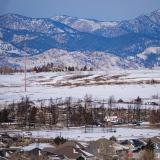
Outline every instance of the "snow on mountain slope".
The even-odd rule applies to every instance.
[[[99,68],[111,68],[118,67],[123,68],[132,67],[134,68],[144,66],[148,68],[158,66],[160,66],[159,59],[159,54],[152,53],[152,52],[146,48],[156,48],[160,47],[160,10],[157,10],[148,15],[142,15],[132,20],[109,22],[101,22],[101,21],[77,18],[66,16],[58,16],[51,18],[32,18],[14,14],[8,14],[0,16],[0,39],[7,44],[6,49],[1,43],[0,49],[4,59],[4,57],[13,64],[15,62],[18,66],[21,60],[19,56],[23,56],[24,49],[28,53],[29,57],[34,58],[36,64],[41,65],[53,60],[55,65],[66,65],[83,66],[87,65],[96,68],[104,66]],[[47,57],[45,61],[40,57]],[[146,52],[150,52],[150,54],[146,54]]]
[[[149,15],[151,20],[155,23],[159,25],[160,25],[160,9],[154,11]]]
[[[86,51],[105,51],[109,48],[113,48],[114,42],[112,42],[111,46],[108,42],[109,40],[103,37],[98,36],[88,33],[81,32],[74,29],[66,25],[47,18],[34,18],[26,17],[19,15],[12,14],[8,14],[6,15],[0,16],[0,28],[1,32],[4,36],[3,35],[3,40],[13,44],[20,49],[24,50],[25,47],[31,56],[32,55],[38,54],[53,48],[62,49],[72,51],[77,51],[81,50]]]
[[[26,30],[34,32],[38,32],[51,34],[58,33],[62,33],[66,32],[71,33],[75,33],[76,31],[68,26],[65,25],[58,22],[56,22],[50,19],[44,18],[31,18],[15,14],[8,14],[0,16],[0,26],[6,28],[11,29],[22,30]]]
[[[62,16],[56,16],[52,18],[53,20],[58,21],[67,25],[71,26],[71,27],[79,30],[83,32],[85,31],[86,32],[92,32],[98,29],[110,27],[110,28],[113,27],[117,26],[118,24],[118,22],[109,22],[99,21],[87,19],[81,19],[77,18],[64,15]]]
[[[51,18],[54,20],[63,23],[73,28],[82,32],[86,32],[105,37],[110,37],[108,38],[124,35],[128,33],[129,32],[122,28],[124,27],[118,27],[120,26],[120,22],[118,21],[113,21],[109,22],[94,20],[90,19],[86,19],[78,18],[64,15],[62,16],[56,16]]]
[[[12,56],[14,57],[15,56],[21,56],[21,51],[15,47],[11,44],[4,41],[0,40],[0,55],[9,56],[13,57]]]
[[[121,21],[108,22],[104,22],[95,20],[81,19],[75,17],[65,16],[57,16],[51,18],[54,20],[63,23],[67,25],[80,31],[94,33],[94,34],[106,37],[115,37],[131,33],[145,33],[146,35],[151,34],[155,34],[160,33],[160,10],[157,10],[147,15],[142,15],[134,19]]]
[[[140,53],[136,56],[142,59],[145,60],[149,57],[147,56],[150,56],[152,54],[159,56],[158,58],[160,61],[160,47],[152,47],[145,49],[145,51],[141,53]]]
[[[79,51],[69,52],[65,50],[53,49],[52,49],[43,53],[33,56],[28,57],[28,68],[31,68],[35,66],[40,66],[49,63],[53,63],[55,67],[56,66],[61,66],[65,67],[72,66],[79,68],[81,68],[85,66],[92,68],[96,70],[106,70],[111,69],[136,68],[140,68],[140,66],[139,65],[135,63],[124,59],[113,55],[109,53],[99,52],[81,52]],[[10,58],[9,61],[11,63],[19,65],[22,67],[23,67],[23,59],[21,58]]]
[[[0,64],[1,68],[3,66],[9,66],[13,64],[9,64],[8,60],[10,56],[11,57],[17,57],[22,56],[23,51],[21,54],[21,51],[15,47],[11,44],[8,43],[1,40],[0,41]]]
[[[139,53],[135,56],[128,56],[127,58],[128,60],[136,63],[140,65],[142,65],[147,68],[160,68],[160,47],[150,47],[146,48],[143,52]]]

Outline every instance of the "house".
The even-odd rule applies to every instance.
[[[116,116],[105,116],[104,120],[107,122],[113,122],[111,123],[118,122],[118,117]]]
[[[0,148],[0,158],[1,156],[0,160],[3,159],[7,159],[9,156],[10,158],[10,156],[13,152],[6,148]]]
[[[5,132],[6,133],[1,133],[0,136],[1,141],[4,142],[8,142],[12,140],[12,139],[9,135],[9,134]]]
[[[116,142],[115,141],[112,145],[114,152],[113,160],[114,159],[123,160],[125,156],[126,158],[128,153],[129,147],[125,146],[124,146]]]
[[[56,149],[52,152],[56,155],[62,155],[66,157],[67,159],[71,160],[75,160],[80,157],[82,157],[86,160],[95,160],[96,158],[96,157],[85,149],[84,145],[81,144],[77,142],[71,141],[69,142],[67,142],[61,145]]]
[[[42,154],[44,154],[47,158],[48,156],[48,160],[66,160],[67,158],[63,155],[58,155],[54,153],[54,149],[52,148],[46,148],[42,149]]]
[[[25,152],[29,152],[37,148],[40,150],[44,149],[45,148],[50,148],[54,149],[56,147],[52,145],[51,145],[48,143],[34,143],[30,144],[21,148],[21,150]]]
[[[112,125],[113,124],[114,125],[122,123],[122,119],[117,116],[105,116],[104,120],[106,123],[106,125]]]
[[[48,158],[48,154],[44,154],[47,153],[43,151],[46,149],[50,150],[54,150],[55,147],[54,146],[49,144],[50,143],[34,143],[30,144],[21,148],[20,152],[22,153],[20,154],[28,155],[32,159],[36,160],[37,158],[35,157],[47,156]]]
[[[154,151],[155,155],[155,160],[160,160],[160,137],[152,137],[154,138],[150,138],[152,142],[153,142],[155,147]],[[143,140],[147,145],[148,140],[149,139],[143,139]]]
[[[132,152],[138,152],[142,149],[143,149],[146,144],[146,143],[138,139],[133,139],[129,140],[125,140],[120,142],[120,144],[124,146],[129,147],[129,150]]]
[[[117,160],[117,159],[119,160],[120,158],[123,154],[122,152],[126,153],[128,151],[124,150],[129,148],[120,145],[116,142],[114,142],[110,140],[103,138],[95,141],[93,141],[89,142],[89,146],[85,149],[94,155],[99,159],[107,159],[105,158],[112,159]]]
[[[0,156],[0,160],[8,160],[8,159]]]
[[[141,152],[144,148],[146,144],[144,141],[137,139],[133,139],[129,140],[125,140],[120,142],[120,144],[124,146],[129,148],[128,151],[128,158],[135,159],[135,160],[139,160],[140,156],[141,156]]]
[[[160,160],[160,142],[158,143],[156,143],[155,146],[155,158],[156,160]]]
[[[5,143],[1,142],[0,143],[0,148],[5,148],[7,145]]]
[[[7,143],[13,141],[17,141],[20,137],[21,139],[21,136],[15,133],[11,133],[13,134],[9,133],[3,132],[5,133],[1,133],[0,136],[0,140],[3,142]]]
[[[116,153],[117,154],[121,154],[122,152],[126,152],[127,153],[129,149],[129,147],[121,145],[122,144],[117,143],[113,143],[113,145],[112,145]]]
[[[155,158],[156,160],[160,160],[160,137],[154,137],[150,139],[152,140],[151,141],[154,143],[155,147],[154,151],[155,153]]]

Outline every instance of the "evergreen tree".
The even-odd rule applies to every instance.
[[[1,112],[1,122],[4,123],[9,122],[9,120],[8,115],[9,117],[9,112],[5,107]]]
[[[29,126],[32,122],[32,124],[36,122],[36,121],[37,108],[36,107],[32,107],[30,110],[29,115]]]
[[[86,160],[81,156],[76,159],[77,160]]]
[[[149,139],[145,148],[147,149],[145,150],[152,151],[153,152],[155,148],[155,146],[151,139]]]

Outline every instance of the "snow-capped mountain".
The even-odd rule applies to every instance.
[[[105,22],[88,19],[83,19],[67,16],[57,16],[50,18],[31,18],[15,14],[8,14],[0,16],[0,49],[1,61],[0,65],[4,64],[19,65],[21,66],[22,59],[24,51],[28,53],[32,67],[35,63],[39,65],[49,62],[54,62],[55,65],[60,64],[64,65],[77,66],[87,65],[94,68],[104,69],[107,68],[124,68],[153,67],[160,66],[159,56],[160,38],[160,9],[147,15],[142,15],[134,19],[121,21],[109,22]],[[48,58],[43,60],[44,56]]]
[[[53,34],[61,33],[65,33],[63,32],[70,33],[76,33],[76,30],[58,22],[56,22],[50,19],[40,18],[32,18],[19,15],[15,14],[5,14],[7,15],[0,16],[0,26],[4,28],[16,30],[26,30],[32,32],[36,32],[50,34],[55,35]]]
[[[61,16],[56,16],[51,18],[54,20],[65,24],[82,32],[95,32],[97,30],[104,28],[111,28],[109,29],[116,27],[121,22],[106,22],[100,21],[89,19],[81,19],[74,17],[72,17],[65,15]]]
[[[108,22],[100,21],[89,19],[81,19],[64,15],[62,16],[57,16],[51,18],[54,20],[63,23],[82,32],[87,32],[94,33],[94,34],[106,37],[115,37],[131,33],[145,33],[146,35],[155,34],[155,35],[160,33],[160,10],[157,10],[148,15],[142,15],[134,19],[130,20],[118,21],[114,21]]]
[[[96,51],[96,50],[101,51],[107,51],[109,46],[108,41],[107,39],[102,37],[93,35],[88,33],[80,32],[59,22],[54,21],[50,19],[30,18],[18,15],[13,14],[6,14],[8,15],[0,16],[0,31],[3,40],[14,45],[18,48],[22,49],[22,50],[26,49],[29,54],[33,55],[41,53],[49,49],[55,48],[59,49],[63,49],[71,51],[81,50]]]

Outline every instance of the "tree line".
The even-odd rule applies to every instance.
[[[154,110],[156,109],[151,109],[141,108],[141,101],[139,100],[134,104],[128,104],[128,108],[122,108],[124,107],[119,108],[115,107],[116,103],[113,97],[110,97],[107,102],[107,103],[103,101],[99,102],[94,101],[91,96],[86,96],[82,99],[76,100],[76,101],[69,97],[65,99],[50,99],[48,103],[49,104],[45,104],[43,100],[38,103],[30,100],[28,97],[24,97],[17,103],[12,103],[6,106],[0,110],[0,123],[11,123],[15,122],[18,126],[27,127],[45,126],[43,125],[52,126],[64,126],[68,127],[73,126],[77,126],[98,125],[103,126],[108,125],[105,120],[105,117],[117,116],[119,120],[118,120],[117,124],[131,123],[135,124],[143,121],[150,121],[150,123],[155,124],[160,123],[160,109]]]
[[[32,68],[28,69],[27,68],[27,72],[37,72],[35,73],[42,72],[57,72],[72,71],[91,71],[94,69],[90,67],[87,67],[86,65],[82,67],[68,66],[54,66],[54,64],[52,63],[48,63],[46,64],[45,64],[41,66],[36,66]],[[2,66],[4,67],[0,67],[0,74],[5,74],[18,72],[22,72],[25,70],[22,68],[18,67]]]

